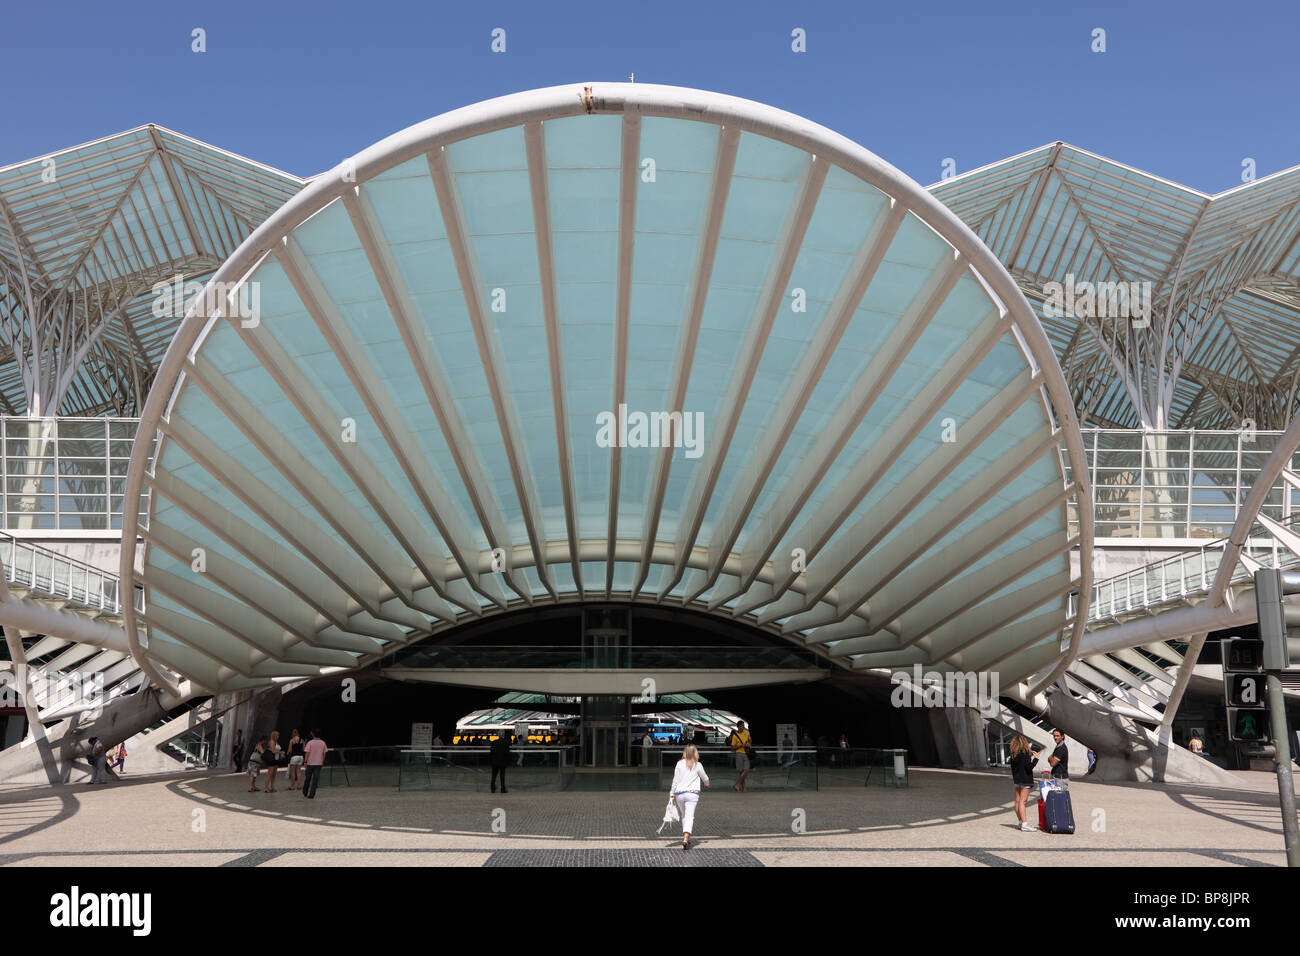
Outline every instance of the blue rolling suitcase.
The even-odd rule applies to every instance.
[[[1068,788],[1068,781],[1055,778],[1047,778],[1039,782],[1040,798],[1040,829],[1048,833],[1071,834],[1075,833],[1075,827],[1070,796]]]

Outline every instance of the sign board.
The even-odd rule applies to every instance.
[[[1226,673],[1225,679],[1226,702],[1230,707],[1245,708],[1266,708],[1266,688],[1263,676],[1256,674],[1242,674]]]
[[[1221,640],[1221,649],[1223,670],[1225,674],[1236,673],[1263,673],[1263,640],[1248,638],[1231,638]]]
[[[411,749],[431,749],[433,745],[433,723],[412,723],[411,728]]]
[[[1268,740],[1268,723],[1267,712],[1263,710],[1227,707],[1229,738],[1235,741],[1258,743]]]

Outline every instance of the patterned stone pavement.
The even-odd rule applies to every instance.
[[[314,801],[290,791],[248,793],[243,775],[188,774],[135,779],[92,788],[84,785],[0,790],[0,866],[564,866],[1051,866],[1284,866],[1277,796],[1268,794],[1266,775],[1243,775],[1243,790],[1074,781],[1072,789],[1077,831],[1073,837],[1021,832],[1014,827],[1009,780],[1005,773],[917,770],[907,790],[851,788],[799,793],[706,793],[697,812],[697,848],[683,853],[675,824],[657,834],[665,796],[652,793],[523,793],[405,792],[379,787],[322,788]]]

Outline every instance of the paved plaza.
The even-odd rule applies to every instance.
[[[682,853],[679,829],[657,836],[664,796],[645,792],[526,793],[406,792],[381,787],[322,788],[310,802],[279,781],[277,793],[248,793],[244,775],[194,773],[125,780],[93,788],[83,785],[0,790],[0,866],[489,866],[500,865],[789,866],[1283,866],[1281,823],[1272,775],[1243,772],[1241,791],[1185,786],[1071,782],[1077,830],[1072,837],[1016,830],[1008,775],[995,772],[913,770],[909,789],[849,788],[815,792],[757,793],[707,792],[697,815],[698,849]]]

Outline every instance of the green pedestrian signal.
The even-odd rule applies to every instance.
[[[1244,742],[1260,742],[1267,739],[1266,711],[1255,709],[1241,709],[1229,707],[1228,711],[1230,736],[1233,740]]]

